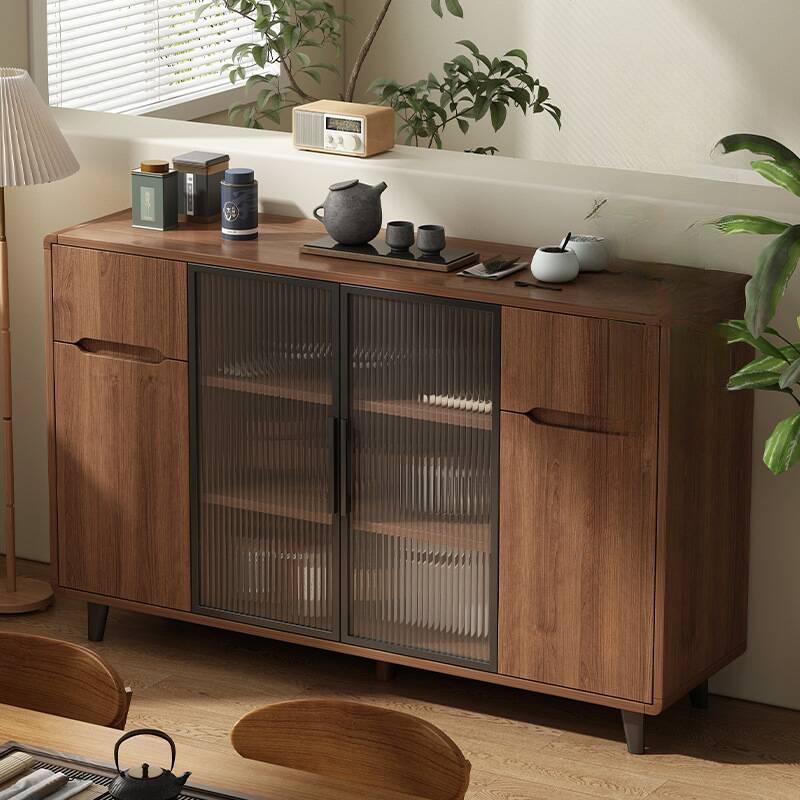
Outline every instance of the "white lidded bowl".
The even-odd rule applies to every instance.
[[[541,282],[554,283],[564,283],[574,280],[579,272],[579,261],[575,253],[570,250],[563,251],[556,247],[546,247],[537,249],[533,257],[531,265],[531,271],[534,277]]]
[[[567,249],[575,253],[578,259],[581,272],[597,272],[607,269],[609,261],[605,238],[591,235],[574,235],[567,244]]]

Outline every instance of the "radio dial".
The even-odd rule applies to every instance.
[[[362,140],[360,136],[356,134],[345,134],[342,148],[349,152],[359,152],[362,147]]]

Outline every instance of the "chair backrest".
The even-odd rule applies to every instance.
[[[105,726],[123,729],[127,715],[130,696],[116,671],[101,657],[87,648],[64,641],[14,632],[0,631],[0,703],[11,705]]]
[[[426,721],[405,713],[353,702],[333,700],[299,700],[274,704],[250,712],[236,724],[231,733],[232,746],[244,757],[378,788],[395,790],[435,800],[462,800],[469,784],[470,765],[456,744],[442,731]]]

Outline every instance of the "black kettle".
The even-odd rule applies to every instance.
[[[118,775],[109,788],[109,794],[116,800],[175,800],[181,792],[191,773],[187,772],[181,776],[174,775],[172,771],[176,757],[176,747],[174,741],[165,733],[156,729],[140,729],[127,732],[117,741],[114,751],[114,760]],[[169,743],[171,750],[171,764],[168,771],[145,763],[138,767],[133,767],[123,772],[119,765],[119,750],[122,742],[139,735],[149,735],[161,738]]]

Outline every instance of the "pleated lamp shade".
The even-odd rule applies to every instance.
[[[21,69],[0,67],[0,186],[17,186],[46,183],[62,179],[78,171],[79,164],[38,91],[27,72]]]

